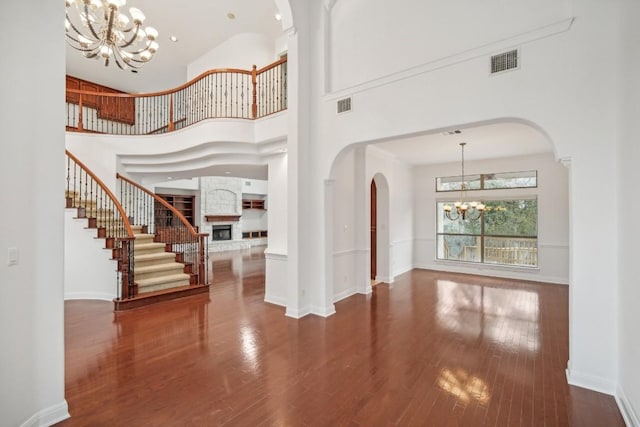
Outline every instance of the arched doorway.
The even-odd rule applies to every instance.
[[[389,229],[390,219],[390,201],[389,186],[386,177],[381,173],[376,173],[371,180],[370,189],[370,233],[371,283],[388,282],[392,282],[390,262],[390,233]]]

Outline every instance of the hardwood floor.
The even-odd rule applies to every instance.
[[[264,247],[247,251],[219,254],[213,259],[214,282],[209,293],[115,314],[112,302],[74,301],[65,302],[66,348],[66,396],[72,417],[59,425],[64,426],[463,426],[624,426],[613,397],[566,385],[565,370],[568,353],[568,287],[416,270],[401,276],[393,286],[379,284],[370,296],[356,295],[336,304],[337,314],[327,319],[311,316],[296,320],[285,317],[283,308],[264,303]]]

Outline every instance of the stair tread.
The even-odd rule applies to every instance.
[[[176,269],[180,269],[180,270],[184,269],[184,264],[175,262],[166,262],[168,263],[156,264],[146,266],[138,267],[134,269],[134,274],[141,274],[145,273]]]
[[[161,247],[164,248],[165,246],[165,244],[161,242],[150,242],[148,243],[141,243],[135,244],[134,248],[137,249],[141,249],[159,247],[157,248]]]
[[[190,277],[189,274],[183,273],[175,274],[158,277],[155,277],[146,279],[134,280],[140,286],[150,286],[170,282],[176,282],[181,280],[185,280],[188,282]]]
[[[138,261],[144,261],[161,259],[165,258],[170,259],[175,259],[175,253],[171,252],[159,252],[155,253],[141,254],[135,256],[135,260]]]
[[[155,236],[155,234],[143,233],[135,233],[134,231],[134,237],[137,238],[145,239],[150,238],[154,238]]]

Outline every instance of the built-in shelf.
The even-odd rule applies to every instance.
[[[207,222],[238,222],[241,217],[241,215],[205,215],[205,218]]]
[[[261,199],[242,199],[242,208],[245,209],[255,209],[266,210],[265,207],[265,200]]]
[[[243,239],[262,238],[267,237],[267,230],[258,230],[256,231],[243,231],[242,234]]]
[[[191,225],[194,225],[194,212],[195,196],[191,195],[160,194],[159,194],[157,195],[161,197],[182,214]],[[156,201],[156,226],[168,226],[173,225],[172,220],[172,213],[169,211],[164,212],[166,208]],[[162,214],[158,212],[163,212]]]

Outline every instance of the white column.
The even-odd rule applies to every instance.
[[[287,244],[288,240],[287,193],[287,153],[282,153],[269,157],[268,162],[268,245],[265,251],[265,301],[283,306],[287,305],[288,280],[287,276],[288,260]]]

